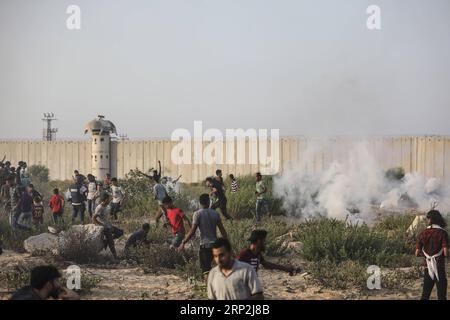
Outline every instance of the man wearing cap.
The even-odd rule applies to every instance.
[[[292,277],[293,274],[294,276],[295,268],[286,266],[279,265],[265,260],[262,254],[266,248],[266,243],[267,231],[263,230],[253,230],[249,239],[250,245],[248,248],[242,250],[238,256],[237,259],[242,262],[245,262],[251,265],[257,273],[260,264],[264,266],[264,268],[268,269],[272,269],[281,270],[289,273]]]

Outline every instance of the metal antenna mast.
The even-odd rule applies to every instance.
[[[53,113],[43,113],[44,117],[42,120],[46,126],[47,127],[43,129],[43,140],[46,141],[52,141],[56,140],[56,132],[59,130],[56,128],[52,128],[52,121],[56,121],[57,119],[55,118]]]

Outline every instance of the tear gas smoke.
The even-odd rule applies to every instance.
[[[322,216],[340,219],[347,219],[351,222],[365,221],[370,223],[375,217],[375,209],[396,211],[408,208],[414,208],[420,211],[428,211],[434,204],[443,213],[448,213],[450,208],[450,194],[448,186],[444,185],[438,178],[427,178],[417,172],[402,174],[401,178],[396,179],[389,176],[379,165],[371,154],[366,142],[360,142],[348,149],[348,155],[339,161],[333,161],[326,170],[319,172],[309,172],[305,169],[313,160],[317,153],[328,147],[320,143],[308,147],[302,161],[292,165],[274,180],[274,195],[283,199],[283,205],[289,216],[300,218],[309,218]]]

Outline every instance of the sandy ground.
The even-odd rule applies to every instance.
[[[169,299],[205,299],[204,286],[193,284],[176,275],[170,274],[170,270],[163,270],[156,273],[145,273],[140,267],[117,265],[81,266],[82,270],[102,279],[100,283],[88,293],[83,295],[82,298],[91,300],[104,299],[158,299],[162,300]],[[349,299],[390,299],[395,300],[402,299],[419,299],[421,290],[421,280],[416,280],[410,288],[400,291],[393,292],[385,290],[376,290],[365,293],[361,293],[356,290],[335,291],[321,288],[310,284],[307,280],[307,274],[298,274],[292,277],[283,272],[260,269],[259,276],[263,283],[266,299],[298,300],[321,299],[332,299],[336,300]],[[32,266],[49,263],[45,257],[33,257],[28,254],[20,254],[10,251],[6,251],[0,257],[0,270],[9,270],[20,265]],[[5,283],[0,283],[0,299],[6,299],[8,295]]]

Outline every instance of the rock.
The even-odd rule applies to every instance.
[[[67,231],[61,232],[57,235],[49,233],[45,233],[27,238],[24,242],[24,247],[26,251],[34,255],[40,255],[49,253],[57,255],[66,250],[68,246],[75,241],[83,240],[83,248],[92,252],[99,252],[104,248],[103,239],[103,227],[97,226],[93,224],[86,225],[75,225],[70,227]]]
[[[65,250],[68,245],[72,242],[77,240],[82,239],[84,243],[85,249],[91,252],[100,252],[104,248],[103,235],[103,227],[92,224],[88,224],[86,225],[76,225],[72,226],[66,231],[60,233],[59,240],[59,250],[61,251]]]
[[[24,247],[26,251],[33,255],[42,255],[47,253],[51,253],[56,254],[58,247],[58,236],[48,233],[44,233],[34,236],[32,236],[24,240]]]

